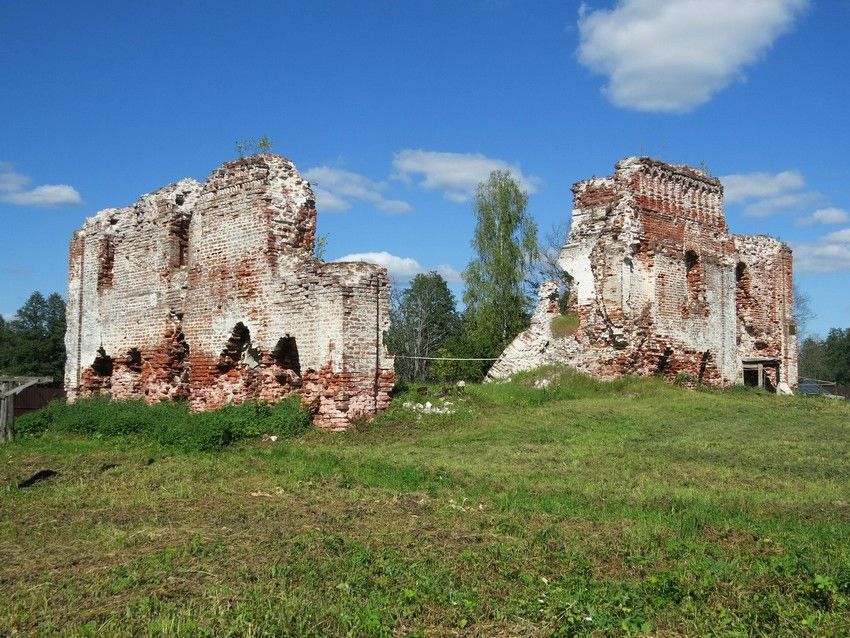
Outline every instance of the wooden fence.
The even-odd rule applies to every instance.
[[[23,390],[14,398],[13,413],[15,419],[24,414],[41,408],[48,404],[53,399],[66,397],[63,388],[54,388],[38,386],[31,386]]]

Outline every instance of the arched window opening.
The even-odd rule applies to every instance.
[[[173,267],[181,267],[186,265],[187,261],[189,230],[191,218],[189,215],[182,215],[173,219],[170,225],[169,231],[172,245],[171,260]]]
[[[224,371],[231,369],[241,364],[245,365],[252,368],[259,365],[258,358],[258,353],[251,347],[250,332],[248,328],[241,322],[237,323],[220,356],[219,363],[219,368]]]
[[[97,351],[97,355],[93,362],[92,367],[93,372],[98,376],[103,377],[110,377],[113,372],[114,363],[112,358],[107,355],[102,345]]]
[[[106,236],[101,241],[98,254],[98,265],[97,290],[100,291],[113,285],[115,254],[115,247],[111,236]]]
[[[692,250],[688,250],[685,254],[685,259],[686,271],[689,275],[697,266],[699,261],[696,252]]]
[[[294,371],[297,375],[301,375],[300,359],[295,337],[287,335],[278,341],[272,354],[277,364],[283,368]]]
[[[688,300],[691,304],[698,300],[701,289],[702,280],[701,266],[698,255],[692,249],[685,252],[685,266],[687,286]]]
[[[142,356],[140,350],[136,348],[132,348],[128,351],[127,360],[127,364],[130,371],[136,372],[140,372],[142,368]]]

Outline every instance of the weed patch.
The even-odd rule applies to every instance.
[[[184,402],[167,402],[151,405],[138,401],[117,401],[106,398],[83,398],[70,405],[62,401],[53,401],[43,409],[20,417],[15,424],[18,435],[26,438],[36,436],[48,431],[80,434],[96,437],[116,437],[137,436],[149,439],[163,445],[187,451],[216,451],[235,441],[270,433],[280,437],[292,437],[305,431],[310,425],[310,414],[301,408],[297,398],[286,399],[274,405],[256,402],[226,406],[218,410],[192,414]]]

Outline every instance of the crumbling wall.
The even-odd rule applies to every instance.
[[[184,180],[144,196],[134,205],[118,209],[107,209],[88,219],[72,238],[70,252],[66,342],[67,356],[65,383],[69,398],[99,392],[107,392],[119,398],[142,395],[151,401],[187,395],[182,367],[171,369],[155,363],[172,347],[171,341],[179,336],[179,321],[173,311],[182,309],[185,292],[186,269],[179,265],[180,240],[173,230],[192,208],[200,194],[201,186],[193,180]]]
[[[388,277],[385,269],[364,263],[324,264],[313,256],[316,215],[314,193],[291,162],[277,155],[263,154],[222,164],[202,185],[188,179],[141,198],[133,207],[101,211],[74,234],[70,250],[66,382],[69,398],[104,393],[119,398],[142,398],[150,402],[185,397],[196,411],[257,399],[273,402],[296,392],[315,413],[315,423],[331,429],[345,429],[356,417],[374,414],[387,406],[393,379],[393,363],[382,342],[388,323]]]
[[[547,281],[541,284],[538,290],[538,303],[531,318],[530,326],[513,340],[489,370],[488,375],[490,379],[501,379],[506,378],[517,372],[531,370],[543,365],[574,359],[578,354],[577,343],[574,339],[556,336],[552,328],[552,322],[561,315],[558,301],[559,291],[557,282]]]
[[[779,359],[779,379],[775,378],[775,370],[765,370],[774,388],[780,382],[785,382],[794,387],[798,379],[796,327],[793,316],[793,288],[792,253],[787,245],[772,237],[761,235],[742,235],[733,237],[736,251],[736,292],[737,318],[736,333],[738,350],[742,359]]]
[[[796,350],[793,335],[780,329],[789,298],[783,293],[791,278],[791,253],[787,246],[773,239],[771,247],[749,248],[751,242],[736,239],[727,232],[720,181],[690,167],[666,164],[649,158],[629,158],[618,163],[614,176],[581,181],[573,186],[574,207],[570,234],[561,254],[560,266],[574,277],[570,309],[579,316],[579,329],[564,341],[556,341],[541,354],[518,356],[516,345],[546,340],[546,333],[534,325],[510,346],[489,373],[490,378],[501,378],[519,366],[527,368],[557,359],[605,379],[627,374],[659,375],[670,380],[685,378],[718,386],[742,381],[742,357],[748,356],[749,342],[741,338],[737,327],[742,297],[736,284],[736,266],[743,260],[759,272],[759,280],[764,282],[748,293],[752,310],[744,312],[750,324],[771,337],[771,345],[764,353],[783,353],[786,379],[796,380]],[[765,279],[765,272],[782,273],[782,286],[775,285],[776,273]]]

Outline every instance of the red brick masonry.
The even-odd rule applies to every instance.
[[[559,360],[606,379],[625,374],[659,374],[671,380],[687,375],[693,380],[720,386],[744,381],[744,362],[765,361],[767,379],[774,388],[781,381],[795,387],[797,380],[797,343],[793,317],[792,252],[786,244],[767,236],[729,235],[723,208],[723,188],[719,180],[691,167],[667,164],[645,157],[634,157],[618,162],[614,176],[582,181],[573,185],[574,205],[570,234],[561,254],[560,265],[575,278],[570,309],[579,315],[580,325],[574,335],[556,340],[549,329],[553,313],[537,312],[530,329],[509,346],[490,371],[491,378],[503,378],[516,371]]]
[[[141,197],[134,206],[100,211],[75,232],[70,247],[66,376],[65,386],[69,399],[98,393],[153,402],[184,398],[198,411],[253,399],[275,401],[295,393],[314,411],[316,424],[332,430],[345,429],[357,418],[375,414],[388,406],[393,380],[393,360],[384,347],[383,336],[389,325],[389,281],[385,268],[363,263],[323,263],[313,256],[316,221],[315,199],[309,184],[301,178],[292,162],[274,154],[262,154],[222,164],[203,184],[186,179]]]

